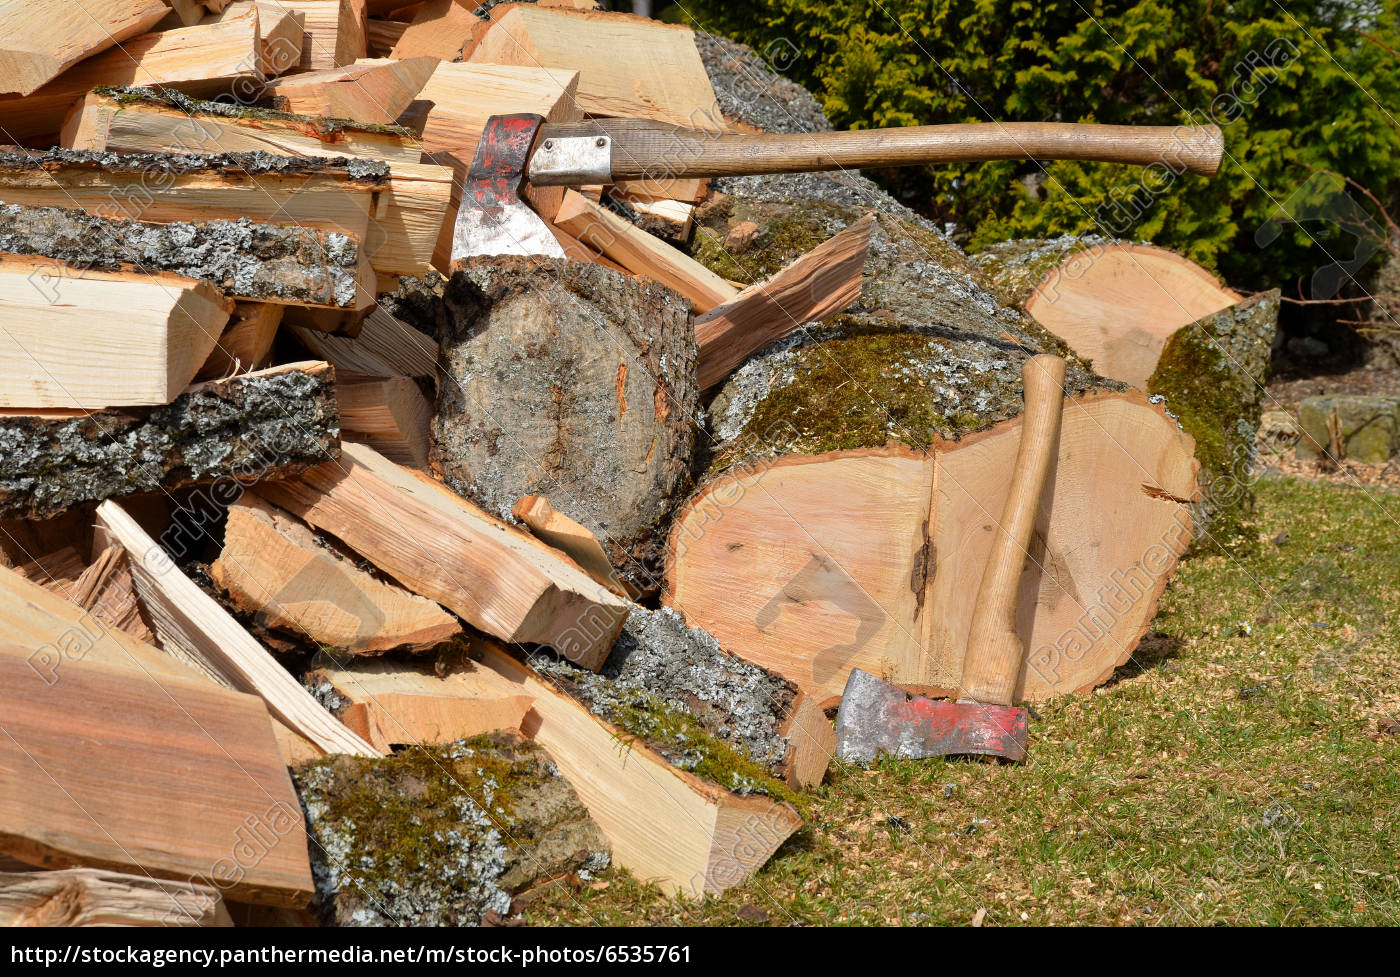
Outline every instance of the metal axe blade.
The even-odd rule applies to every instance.
[[[563,249],[542,218],[520,198],[520,191],[532,147],[544,119],[532,113],[491,117],[484,128],[465,181],[461,202],[454,227],[451,260],[488,255],[537,255],[565,258]]]
[[[900,758],[924,758],[936,756],[985,755],[1016,761],[1024,759],[1029,731],[1026,709],[1004,706],[942,701],[908,693],[860,669],[852,669],[837,714],[838,757],[865,762],[874,761],[881,752]]]

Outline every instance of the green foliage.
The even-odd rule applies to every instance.
[[[1253,235],[1273,215],[1318,168],[1336,170],[1385,195],[1395,192],[1400,139],[1400,35],[1400,0],[1380,0],[1375,24],[1346,22],[1350,6],[1323,0],[1283,4],[1268,0],[901,0],[760,0],[742,5],[705,0],[677,6],[700,27],[737,38],[816,92],[836,126],[847,128],[1001,120],[1160,124],[1215,122],[1226,132],[1227,160],[1215,180],[1114,165],[1059,162],[1046,165],[1009,161],[881,173],[895,195],[936,219],[957,221],[972,232],[972,247],[1010,238],[1096,232],[1152,241],[1181,251],[1246,288],[1285,283],[1357,251],[1356,241],[1334,225],[1292,226],[1262,251]]]

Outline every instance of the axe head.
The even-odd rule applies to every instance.
[[[923,758],[936,756],[985,755],[1018,762],[1025,757],[1028,729],[1027,713],[1023,708],[942,701],[909,693],[857,668],[850,673],[837,715],[838,757],[870,762],[882,753],[901,758]]]
[[[484,255],[538,255],[564,257],[564,251],[542,218],[521,199],[520,192],[533,145],[544,119],[532,113],[491,117],[483,130],[466,178],[454,228],[451,260]]]

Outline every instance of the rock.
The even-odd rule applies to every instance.
[[[1299,439],[1296,449],[1297,457],[1304,459],[1319,459],[1323,449],[1330,450],[1329,418],[1336,417],[1343,458],[1366,463],[1383,463],[1396,454],[1400,444],[1400,398],[1383,396],[1335,394],[1306,398],[1300,405],[1298,422],[1305,436]]]
[[[1306,359],[1317,359],[1325,357],[1331,352],[1327,344],[1311,336],[1292,337],[1286,341],[1286,350],[1295,356]]]
[[[724,240],[724,247],[732,253],[742,253],[748,250],[758,237],[760,233],[759,225],[751,221],[742,221],[729,228]]]
[[[1297,420],[1291,412],[1279,410],[1270,410],[1262,413],[1257,434],[1258,450],[1262,453],[1281,456],[1293,450],[1301,435]]]
[[[588,813],[550,759],[539,748],[508,733],[419,747],[385,758],[325,757],[294,769],[293,778],[306,813],[317,893],[316,908],[327,926],[478,926],[488,913],[509,914],[513,897],[553,878],[573,874],[585,881],[610,864],[610,848]]]
[[[441,339],[444,372],[433,428],[433,459],[449,486],[509,521],[513,503],[523,495],[544,495],[554,508],[591,530],[624,580],[641,592],[656,590],[665,522],[687,487],[698,399],[695,344],[688,303],[669,288],[589,264],[504,257],[472,260],[446,287]]]

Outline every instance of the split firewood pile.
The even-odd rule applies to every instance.
[[[974,260],[856,173],[698,177],[606,167],[591,181],[501,180],[499,152],[477,152],[496,117],[529,114],[604,144],[628,133],[797,134],[830,129],[813,100],[734,44],[578,1],[489,4],[363,0],[44,0],[0,5],[0,329],[0,726],[0,919],[13,923],[476,923],[511,916],[547,887],[587,884],[612,864],[669,892],[716,893],[747,879],[794,833],[837,748],[833,714],[854,668],[923,694],[959,698],[964,647],[1022,434],[1022,367],[1037,353],[1067,357],[1061,424],[1019,584],[1014,625],[1025,648],[1015,702],[1090,690],[1130,658],[1177,559],[1249,500],[1237,448],[1252,444],[1278,296],[1238,296],[1185,258],[1142,244],[1091,238],[1009,243]],[[550,238],[546,251],[500,247],[472,237],[517,190]]]

